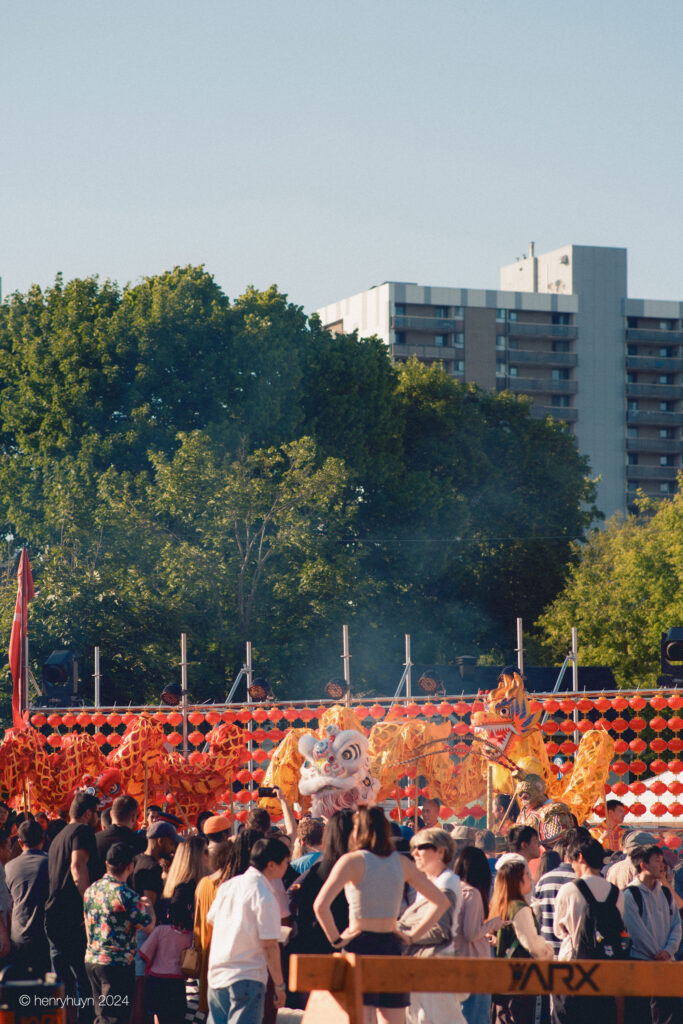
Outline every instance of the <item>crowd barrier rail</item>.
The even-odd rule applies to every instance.
[[[447,957],[441,958],[419,958],[370,956],[342,953],[330,955],[293,955],[290,961],[289,987],[291,991],[312,992],[303,1021],[308,1024],[363,1024],[363,992],[467,992],[530,995],[558,994],[572,996],[681,997],[683,990],[683,962],[585,960],[551,961]]]

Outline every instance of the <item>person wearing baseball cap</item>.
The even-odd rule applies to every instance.
[[[624,890],[633,880],[637,876],[637,871],[631,860],[630,853],[640,847],[648,847],[656,845],[656,839],[652,833],[639,830],[631,830],[622,837],[621,844],[623,855],[621,859],[611,865],[607,872],[606,877],[608,881],[617,886],[620,890]]]
[[[209,841],[214,843],[219,842],[224,842],[230,836],[231,830],[231,824],[230,819],[223,815],[213,815],[205,820],[203,824],[203,832]]]

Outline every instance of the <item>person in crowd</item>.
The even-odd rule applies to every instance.
[[[559,852],[555,849],[544,850],[538,859],[533,876],[534,886],[534,894],[535,892],[535,886],[538,880],[545,874],[558,867],[563,862]]]
[[[501,919],[502,926],[497,936],[496,957],[522,957],[549,960],[553,959],[553,947],[539,935],[537,924],[528,901],[533,888],[527,860],[520,853],[509,853],[501,856],[497,862],[497,871],[491,903],[491,913]],[[493,994],[492,999],[492,1024],[532,1024],[537,1014],[537,997]]]
[[[164,811],[160,805],[152,804],[148,804],[147,811],[147,815],[145,821],[145,829],[147,829],[157,821],[161,820]]]
[[[130,795],[121,795],[114,800],[111,809],[111,824],[97,833],[96,838],[97,849],[101,870],[104,871],[107,851],[114,843],[121,842],[132,847],[136,853],[141,853],[145,847],[144,838],[138,834],[136,830],[138,811],[138,802]]]
[[[212,929],[207,919],[209,910],[214,900],[218,887],[223,879],[225,870],[234,853],[231,832],[230,820],[224,816],[214,816],[205,822],[204,828],[208,841],[208,869],[210,873],[202,878],[197,885],[195,895],[194,924],[194,946],[201,956],[201,966],[199,980],[198,1011],[204,1014],[208,1013],[208,984],[207,975]]]
[[[521,855],[527,863],[537,859],[541,856],[541,849],[537,830],[531,826],[525,825],[513,827],[508,834],[507,839],[509,852]]]
[[[0,801],[0,829],[4,829],[8,823],[11,817],[11,811],[8,804],[4,801]]]
[[[87,946],[85,954],[85,965],[92,991],[97,1024],[126,1024],[130,1016],[135,981],[134,964],[137,931],[149,936],[155,924],[154,909],[149,899],[140,896],[126,884],[133,870],[134,849],[123,843],[117,843],[109,848],[106,857],[106,871],[104,876],[86,889],[83,899]]]
[[[203,835],[204,833],[204,825],[210,818],[215,816],[213,811],[205,810],[201,811],[197,817],[196,826],[197,833]]]
[[[309,869],[322,855],[324,824],[323,820],[309,817],[301,820],[298,826],[297,845],[301,847],[301,853],[291,862],[291,866],[299,875]]]
[[[421,830],[411,840],[410,847],[416,867],[448,898],[448,908],[436,923],[418,939],[405,944],[403,955],[423,957],[454,955],[454,943],[462,901],[461,880],[451,869],[455,845],[449,833],[443,829],[434,827]],[[416,1024],[447,1019],[454,1024],[465,1024],[462,1008],[463,995],[458,993],[410,992],[410,1004],[406,1016],[410,1024]],[[398,922],[399,934],[412,935],[425,916],[431,915],[431,907],[424,895],[418,895],[416,899],[402,914]]]
[[[0,829],[0,960],[7,957],[11,948],[11,941],[10,937],[11,925],[12,903],[9,889],[6,880],[6,866],[12,858],[13,852],[13,842],[11,830],[6,823],[4,828]]]
[[[457,956],[491,958],[491,951],[488,935],[502,926],[501,918],[489,918],[489,904],[492,876],[489,860],[480,848],[466,845],[456,860],[455,872],[461,879],[462,903],[458,917],[453,953]],[[491,1024],[491,995],[487,993],[471,993],[462,1005],[462,1012],[468,1024]]]
[[[350,845],[352,851],[341,857],[332,870],[314,903],[314,910],[331,946],[336,950],[345,948],[360,955],[401,955],[401,942],[414,943],[430,930],[449,907],[448,899],[417,867],[410,859],[397,853],[393,848],[389,824],[381,807],[360,807],[354,817],[354,828]],[[406,882],[423,895],[430,906],[418,925],[398,937],[396,928],[404,887]],[[365,1006],[377,1007],[388,1024],[401,1024],[410,1001],[408,994],[390,993],[377,994],[365,993],[363,1001]],[[337,931],[330,907],[343,888],[349,905],[349,926],[342,934]]]
[[[65,819],[59,816],[58,817],[49,821],[46,831],[46,852],[49,852],[50,847],[55,837],[66,827],[67,823]]]
[[[202,835],[196,835],[188,838],[177,847],[169,870],[164,883],[160,910],[157,916],[160,923],[167,923],[169,910],[174,904],[182,909],[181,919],[185,928],[191,929],[194,916],[194,904],[197,884],[209,871],[207,839]]]
[[[588,909],[588,901],[591,897],[600,904],[610,900],[614,902],[619,915],[623,914],[624,901],[623,894],[601,875],[605,857],[605,850],[591,835],[581,831],[569,844],[565,855],[577,878],[562,885],[558,891],[555,902],[554,929],[556,937],[561,940],[558,959],[562,961],[581,958],[588,955],[580,946],[581,931]],[[613,997],[600,998],[599,1003],[588,997],[553,995],[553,1016],[557,1024],[579,1024],[586,1021],[599,1020],[605,1024],[615,1024],[617,1018],[616,1003]],[[623,931],[623,923],[617,914],[618,929]]]
[[[42,978],[51,969],[50,952],[44,926],[45,908],[49,888],[48,867],[48,856],[43,850],[44,830],[36,820],[23,822],[18,829],[18,839],[22,853],[6,866],[6,879],[12,902],[11,937],[13,963],[18,972],[26,977]]]
[[[630,855],[637,876],[623,891],[623,907],[624,923],[632,941],[631,955],[634,960],[674,961],[681,939],[681,918],[675,902],[669,890],[661,886],[666,868],[663,853],[659,846],[637,847]],[[653,995],[649,998],[627,998],[625,1021],[630,1024],[683,1024],[683,1004],[679,997],[672,998]]]
[[[611,852],[619,852],[622,848],[622,842],[625,832],[622,826],[627,810],[624,804],[616,799],[606,800],[606,815],[605,822],[591,831],[595,839],[600,842],[604,849]]]
[[[53,838],[48,855],[49,891],[45,906],[45,926],[49,943],[53,970],[65,984],[67,997],[82,996],[85,1001],[78,1004],[78,1021],[91,1021],[93,1013],[89,1000],[90,984],[84,965],[86,942],[83,907],[83,895],[90,885],[100,875],[94,831],[98,821],[97,798],[92,794],[81,791],[73,799],[69,812],[70,822]]]
[[[282,840],[260,838],[252,849],[249,868],[242,874],[236,875],[221,885],[207,916],[213,928],[209,958],[208,979],[209,988],[208,999],[212,1024],[260,1024],[264,1010],[267,976],[271,976],[275,991],[274,1003],[277,1009],[284,1006],[286,988],[282,973],[279,945],[280,933],[280,908],[269,882],[284,875],[289,859],[289,848]]]
[[[162,893],[164,882],[162,861],[172,857],[181,839],[173,825],[159,817],[146,830],[147,843],[144,851],[135,856],[133,870],[130,879],[131,887],[141,896],[148,900],[152,907],[156,907]],[[142,1024],[144,1007],[145,971],[144,962],[138,954],[135,958],[135,993],[131,1016],[132,1024]],[[137,938],[138,946],[144,941],[144,937],[141,933]]]
[[[481,829],[476,832],[475,841],[474,845],[479,849],[483,850],[491,869],[492,879],[495,875],[495,863],[497,859],[497,854],[496,839],[494,833],[487,829]]]
[[[187,1010],[186,984],[182,969],[182,954],[192,943],[192,918],[184,901],[176,900],[168,905],[165,923],[157,925],[140,948],[139,953],[146,965],[145,1004],[149,1021],[156,1017],[159,1024],[183,1024]],[[180,846],[176,859],[185,847]]]
[[[112,823],[112,815],[111,808],[108,807],[103,809],[100,814],[100,824],[101,830],[105,830],[110,828]]]
[[[439,820],[440,810],[440,801],[436,798],[424,798],[420,813],[424,823],[424,828],[437,828],[442,827]]]
[[[295,924],[294,931],[286,948],[288,954],[332,953],[333,949],[319,923],[314,911],[314,902],[337,861],[348,851],[350,838],[352,833],[354,812],[350,809],[344,809],[334,813],[329,819],[324,830],[322,857],[298,877],[288,890]],[[348,903],[342,890],[331,904],[331,912],[337,929],[340,934],[348,927],[349,919]],[[308,993],[288,993],[287,1006],[304,1010],[308,999]]]
[[[631,853],[638,848],[656,845],[656,840],[653,834],[646,831],[632,830],[623,836],[621,842],[622,856],[610,865],[606,873],[607,880],[622,890],[633,881],[637,873],[636,869],[631,858]]]
[[[513,800],[509,794],[497,793],[494,797],[492,806],[494,831],[497,834],[505,836],[514,825],[518,812],[518,806],[515,800],[509,814],[508,809]]]
[[[588,839],[590,833],[585,829],[568,829],[558,840],[555,847],[561,859],[560,863],[553,868],[541,874],[534,888],[534,899],[533,908],[539,922],[540,933],[545,940],[553,946],[555,956],[559,955],[560,939],[555,935],[554,926],[555,901],[560,888],[568,881],[574,881],[577,876],[567,858],[567,851],[572,842],[581,835]]]
[[[454,857],[456,858],[466,846],[475,844],[476,834],[476,830],[466,825],[455,825],[450,834],[454,842]]]
[[[280,803],[283,814],[283,833],[288,837],[290,844],[294,843],[297,833],[297,822],[293,812],[281,789],[274,786],[275,797]],[[264,837],[268,834],[272,826],[271,818],[266,809],[258,806],[251,809],[246,820],[246,827],[260,831]]]

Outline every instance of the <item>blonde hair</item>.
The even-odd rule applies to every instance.
[[[204,851],[207,847],[206,839],[202,836],[192,836],[177,847],[166,878],[162,894],[164,898],[171,898],[179,885],[192,880],[196,882],[209,873],[208,858],[204,858]]]
[[[455,844],[451,836],[446,830],[436,827],[430,827],[419,830],[411,839],[410,844],[411,850],[421,844],[431,843],[438,850],[444,850],[446,855],[443,858],[444,866],[450,866],[455,855]]]

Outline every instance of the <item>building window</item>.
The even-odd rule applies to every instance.
[[[497,309],[496,314],[496,322],[506,322],[507,318],[507,309]]]
[[[508,315],[508,319],[511,321],[518,321],[518,315],[519,317],[518,311],[514,310],[510,310]]]
[[[395,315],[404,316],[406,312],[406,305],[403,303],[396,303],[394,308],[395,310]]]
[[[627,404],[628,411],[638,411],[639,406],[638,405],[638,400],[630,399]]]
[[[551,398],[551,406],[556,407],[567,408],[570,404],[569,396],[563,395],[552,395]]]
[[[667,358],[671,357],[671,350],[667,347],[660,347],[658,353],[660,357]]]
[[[500,334],[496,336],[496,349],[501,350],[505,350],[507,347],[507,336]]]
[[[673,403],[669,401],[664,401],[659,403],[659,412],[673,412]]]
[[[659,320],[659,330],[674,330],[674,320]]]
[[[464,373],[465,369],[465,364],[464,360],[455,360],[454,364],[455,372],[458,373]]]
[[[670,467],[674,465],[674,455],[662,455],[659,459],[660,466]]]
[[[672,428],[660,428],[659,433],[659,439],[674,439],[674,432]]]
[[[551,372],[551,376],[552,380],[557,381],[564,381],[570,379],[570,373],[569,369],[563,368],[554,368]]]
[[[455,318],[463,318],[464,314],[464,306],[453,306],[453,312],[452,316]]]
[[[673,379],[672,375],[666,374],[660,374],[659,377],[659,385],[669,385],[673,383]]]
[[[442,319],[447,318],[448,314],[447,307],[443,306],[436,306],[434,314],[436,318]]]
[[[552,313],[551,321],[553,325],[569,325],[570,321],[570,315],[567,313],[556,313]]]
[[[629,344],[627,347],[627,354],[630,356],[638,356],[638,345]],[[661,355],[661,349],[660,352]]]
[[[558,353],[565,353],[569,352],[569,341],[552,341],[552,351]]]
[[[638,374],[634,372],[627,372],[627,382],[634,384],[638,382]]]
[[[638,458],[639,460],[638,454],[629,453],[627,457],[628,466],[629,465],[633,466],[638,465]]]
[[[447,347],[447,335],[443,334],[439,334],[434,336],[434,342],[435,346],[440,347]]]
[[[465,341],[465,337],[463,332],[457,332],[454,337],[454,341],[455,347],[464,347]]]
[[[519,342],[515,339],[508,339],[508,348],[511,350],[517,350],[519,346],[518,343]]]
[[[513,377],[517,377],[518,375],[518,367],[514,366],[510,366],[508,371],[510,376]]]
[[[631,316],[627,318],[627,327],[630,329],[638,329],[638,318]]]
[[[664,483],[660,483],[659,489],[660,493],[667,494],[671,494],[675,493],[675,483],[672,481]]]
[[[506,363],[497,363],[496,368],[496,377],[505,377],[507,374]]]
[[[637,427],[629,426],[627,429],[627,437],[631,439],[637,438],[639,435]]]
[[[395,335],[395,344],[400,345],[404,345],[406,342],[406,332],[397,332]]]

